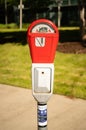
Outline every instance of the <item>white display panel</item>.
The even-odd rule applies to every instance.
[[[45,23],[41,23],[36,25],[32,28],[31,32],[36,33],[38,32],[43,33],[55,33],[55,30],[49,25]]]
[[[35,79],[34,83],[35,81],[34,85],[35,83],[35,89],[34,87],[35,90],[33,91],[38,92],[43,92],[41,93],[45,92],[48,93],[46,92],[50,92],[51,86],[50,82],[51,82],[50,78],[51,80],[50,76],[51,78],[51,69],[49,68],[42,68],[39,67],[35,68],[34,72],[35,70],[35,74],[34,77],[35,75],[34,81]]]

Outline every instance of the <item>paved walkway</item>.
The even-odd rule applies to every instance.
[[[36,102],[32,96],[31,92],[30,90],[16,87],[4,85],[0,85],[0,130],[37,130],[37,113]],[[48,104],[48,130],[86,130],[86,100],[76,99],[70,99],[64,96],[57,95],[53,95],[49,101]]]

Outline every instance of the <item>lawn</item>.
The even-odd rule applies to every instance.
[[[75,97],[82,98],[86,99],[86,54],[66,54],[57,52],[56,54],[55,63],[55,76],[54,89],[54,93],[57,93],[66,95],[71,97]]]
[[[26,88],[31,89],[31,60],[28,46],[26,43],[26,41],[24,41],[26,33],[25,31],[15,31],[14,30],[14,34],[12,30],[11,31],[8,32],[10,33],[1,31],[2,39],[2,40],[0,39],[1,42],[0,47],[0,83],[3,84],[7,84],[15,86],[22,87]],[[75,97],[79,98],[86,99],[86,54],[66,54],[56,51],[55,61],[54,63],[55,67],[54,84],[54,93],[68,96],[72,98]],[[15,37],[18,36],[18,39]],[[24,38],[23,36],[24,33]],[[17,32],[17,34],[15,33]],[[19,41],[20,39],[20,43]],[[11,42],[8,42],[9,41]]]

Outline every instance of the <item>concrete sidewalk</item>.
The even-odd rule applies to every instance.
[[[0,130],[37,130],[37,109],[36,102],[32,96],[31,91],[31,90],[21,88],[10,86],[4,85],[0,85]],[[76,99],[70,99],[64,96],[57,95],[53,95],[49,101],[48,104],[48,130],[86,130],[86,100]]]

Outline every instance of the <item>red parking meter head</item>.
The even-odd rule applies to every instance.
[[[45,19],[41,19],[34,21],[29,27],[27,33],[27,38],[30,49],[31,59],[32,59],[32,63],[53,63],[56,49],[58,44],[59,36],[58,30],[56,26],[50,21]]]

